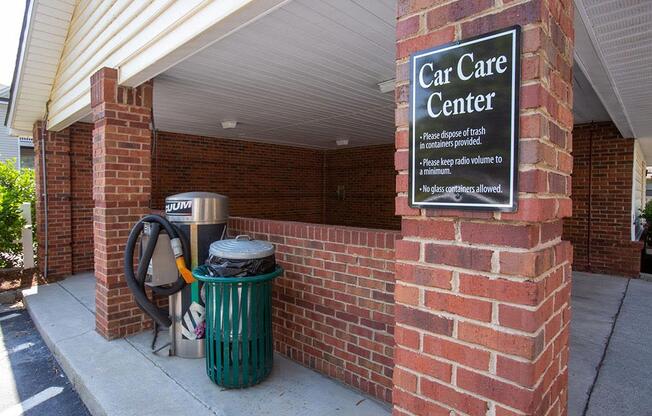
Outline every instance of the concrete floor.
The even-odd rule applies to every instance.
[[[270,377],[259,385],[243,390],[224,390],[213,384],[205,374],[204,360],[190,360],[153,354],[150,349],[151,332],[108,342],[94,331],[94,294],[95,284],[93,275],[72,276],[61,282],[43,286],[24,291],[24,301],[39,331],[93,415],[207,415],[230,416],[242,415],[325,416],[330,415],[383,416],[391,413],[388,405],[374,400],[279,355],[275,355],[274,368]],[[162,332],[158,344],[162,345],[167,341]]]
[[[267,414],[324,416],[329,415],[381,416],[390,414],[388,407],[280,356],[276,356],[275,367],[269,379],[260,385],[246,390],[221,390],[205,377],[203,360],[186,360],[155,355],[149,351],[150,334],[141,334],[125,339],[107,342],[94,331],[94,280],[92,275],[75,276],[58,283],[39,287],[25,292],[25,301],[38,329],[93,414],[142,415],[176,414],[211,415]],[[575,272],[573,281],[569,374],[569,416],[652,415],[652,298],[652,283],[646,281]]]
[[[652,283],[646,281],[574,272],[570,348],[569,377],[569,416],[652,415]]]

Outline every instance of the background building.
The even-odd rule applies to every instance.
[[[5,161],[10,159],[14,159],[19,167],[34,168],[34,148],[31,136],[29,137],[16,137],[10,134],[10,129],[3,123],[0,124],[0,161]],[[10,88],[0,84],[0,120],[6,120],[7,110],[9,100]]]

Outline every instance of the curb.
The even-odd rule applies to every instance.
[[[23,292],[20,293],[23,298],[24,305],[29,314],[31,319],[39,333],[68,378],[77,393],[87,408],[90,414],[94,416],[108,416],[106,410],[89,390],[83,382],[81,377],[62,353],[58,347],[47,334],[31,310],[29,302],[29,296],[23,296]]]

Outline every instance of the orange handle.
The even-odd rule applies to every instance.
[[[191,271],[186,267],[185,262],[183,257],[177,257],[175,262],[180,274],[186,283],[189,284],[193,283],[196,279],[193,276]]]

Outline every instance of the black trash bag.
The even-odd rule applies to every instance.
[[[254,259],[229,259],[212,256],[206,262],[206,270],[209,276],[214,277],[241,277],[254,276],[266,274],[273,272],[276,268],[275,255]]]

